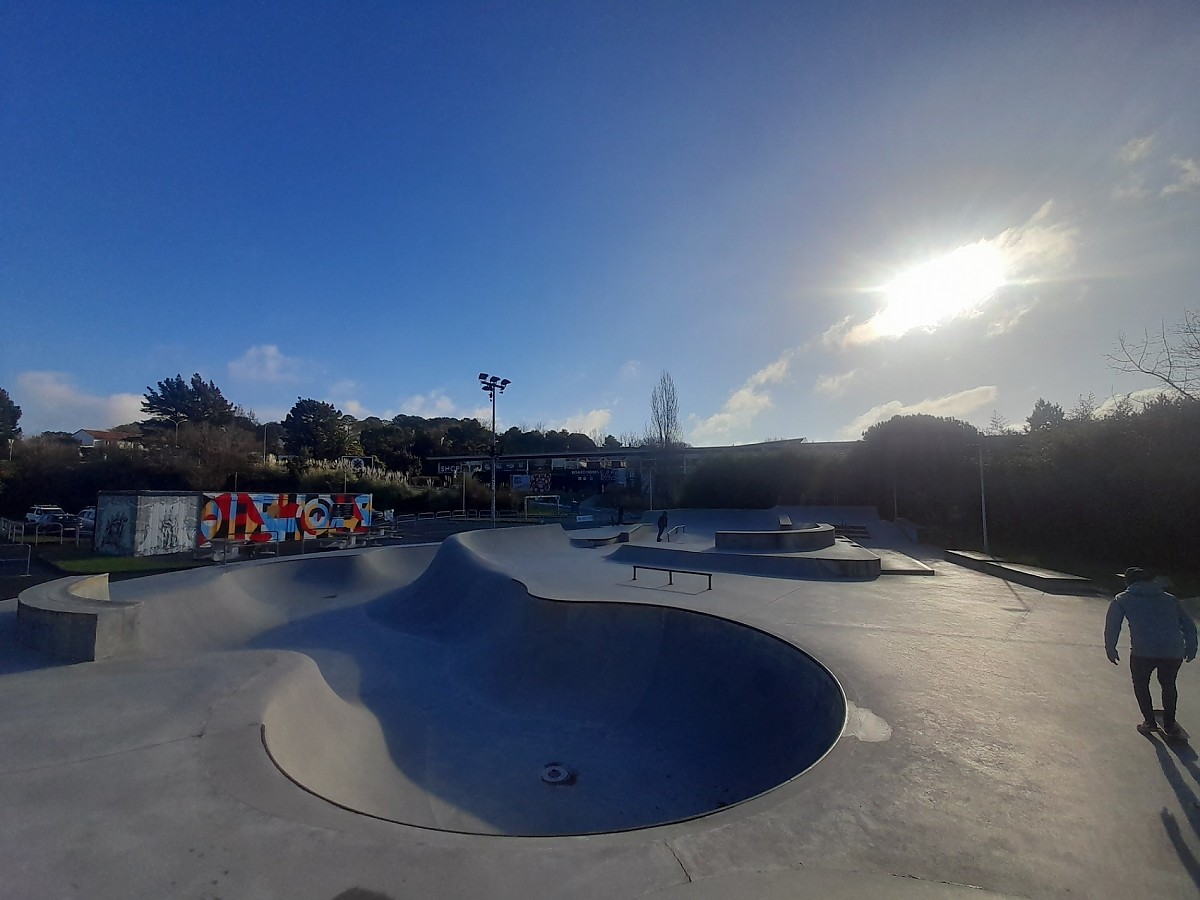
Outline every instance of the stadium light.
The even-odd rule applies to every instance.
[[[496,528],[497,521],[496,498],[497,443],[496,424],[496,393],[502,393],[512,381],[508,379],[482,372],[477,376],[481,384],[481,389],[490,394],[492,411],[492,444],[490,457],[491,461],[491,509],[492,529]]]

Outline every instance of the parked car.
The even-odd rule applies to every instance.
[[[25,518],[27,523],[38,523],[44,516],[67,515],[62,508],[54,505],[34,505],[26,514]]]
[[[38,517],[36,524],[40,526],[46,526],[55,525],[60,526],[64,532],[73,532],[82,528],[82,520],[77,516],[64,512],[47,513]]]
[[[94,530],[96,511],[96,507],[86,507],[79,512],[77,516],[81,521],[82,527],[87,530]]]

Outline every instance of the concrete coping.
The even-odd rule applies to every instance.
[[[24,645],[68,662],[86,662],[134,652],[138,649],[138,620],[141,604],[137,602],[114,601],[110,599],[108,573],[64,578],[34,586],[21,592],[18,599],[17,638]]]

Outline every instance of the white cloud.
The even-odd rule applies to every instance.
[[[841,395],[845,390],[848,384],[858,376],[860,370],[855,369],[836,375],[825,375],[819,376],[814,388],[815,391],[833,396]]]
[[[730,394],[720,411],[705,419],[692,416],[690,438],[692,443],[704,444],[705,442],[730,440],[736,432],[746,429],[762,411],[771,407],[773,402],[768,392],[764,390],[766,385],[780,382],[787,375],[791,362],[793,351],[788,350],[778,359],[756,372],[739,388]]]
[[[480,406],[472,410],[460,413],[456,417],[461,419],[472,418],[484,425],[490,426],[491,420],[491,408],[490,403],[488,405]],[[510,426],[498,417],[496,427],[498,432],[506,431]],[[451,415],[451,413],[446,413],[446,415]]]
[[[1167,196],[1200,190],[1200,164],[1195,159],[1173,156],[1170,160],[1171,165],[1178,171],[1176,180],[1166,185],[1161,192],[1163,196]]]
[[[1153,153],[1155,138],[1151,135],[1129,141],[1118,151],[1118,159],[1129,167],[1123,169],[1113,193],[1114,198],[1125,200],[1142,200],[1155,194],[1164,197],[1195,192],[1200,192],[1200,163],[1196,158],[1173,154],[1166,158],[1164,152]]]
[[[229,362],[227,368],[232,377],[243,380],[274,384],[291,383],[301,380],[304,363],[302,359],[285,356],[276,345],[265,344],[249,347],[242,356]]]
[[[1165,396],[1170,397],[1175,396],[1161,387],[1152,387],[1134,391],[1127,394],[1111,396],[1097,407],[1093,415],[1098,418],[1103,418],[1115,412],[1119,405],[1127,401],[1131,401],[1136,409],[1140,409],[1143,404],[1153,401]]]
[[[560,427],[572,433],[589,434],[594,431],[605,432],[612,420],[611,410],[606,409],[596,409],[567,418]]]
[[[343,413],[362,419],[374,415],[355,396],[358,392],[359,386],[357,382],[351,379],[344,379],[330,385],[325,401],[331,404]]]
[[[1124,163],[1133,163],[1143,160],[1149,153],[1155,140],[1155,135],[1151,134],[1141,138],[1132,139],[1122,146],[1118,152],[1118,158]]]
[[[416,394],[403,401],[401,405],[401,411],[405,414],[428,418],[443,417],[449,417],[455,415],[456,405],[441,389],[435,389],[426,394]],[[469,417],[478,418],[478,412],[469,414]],[[490,405],[487,414],[490,421]]]
[[[1026,223],[1006,230],[992,240],[1006,258],[1006,269],[1011,282],[1019,279],[1032,280],[1046,271],[1069,267],[1075,260],[1079,229],[1062,221],[1052,221],[1054,206],[1053,201],[1047,201]]]
[[[1150,193],[1145,184],[1146,178],[1138,173],[1127,177],[1117,184],[1113,191],[1113,197],[1120,200],[1134,200],[1146,198]]]
[[[857,440],[867,428],[877,423],[886,421],[898,415],[925,414],[935,416],[961,418],[993,404],[998,394],[997,387],[989,385],[974,388],[964,391],[920,401],[914,404],[906,405],[896,400],[875,407],[860,415],[840,431],[839,438],[843,440]]]
[[[872,290],[883,298],[883,305],[865,321],[857,322],[850,316],[830,327],[821,337],[824,345],[844,348],[898,338],[914,330],[933,331],[955,320],[978,317],[988,312],[989,318],[1002,320],[1001,332],[1012,326],[1032,301],[1022,288],[1074,263],[1079,229],[1062,221],[1054,221],[1054,203],[1047,201],[1025,223],[1006,229],[995,236],[963,245],[943,255],[913,264],[883,286]],[[1022,304],[1026,306],[1015,318],[1008,307]]]
[[[22,409],[21,426],[24,434],[31,435],[46,431],[63,431],[71,433],[83,428],[104,429],[140,420],[146,417],[141,410],[143,395],[123,393],[101,396],[86,393],[77,388],[66,373],[50,371],[29,371],[17,374],[18,391],[13,392],[13,399]]]

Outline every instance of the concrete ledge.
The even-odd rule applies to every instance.
[[[658,546],[643,546],[630,543],[620,547],[607,558],[612,562],[691,570],[703,573],[728,573],[780,578],[823,579],[850,579],[873,580],[881,575],[881,559],[876,555],[852,545],[840,545],[831,553],[804,555],[779,555],[764,553],[723,552],[715,550],[697,551]]]
[[[64,578],[31,587],[18,595],[17,640],[24,645],[68,662],[88,662],[134,652],[138,647],[138,617],[141,604],[109,600],[108,574]]]
[[[789,526],[776,531],[715,531],[715,546],[716,550],[735,551],[793,552],[824,549],[833,546],[836,538],[834,527],[828,524],[803,524],[791,527],[789,518]]]
[[[1026,565],[1008,562],[977,551],[955,550],[944,550],[944,558],[948,561],[971,569],[1053,594],[1080,595],[1095,595],[1101,593],[1091,581],[1082,577]]]

